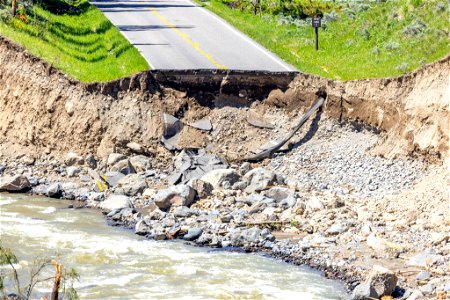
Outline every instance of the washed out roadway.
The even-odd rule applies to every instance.
[[[295,71],[295,69],[242,33],[209,11],[188,0],[141,1],[129,0],[98,0],[91,2],[102,10],[107,17],[141,53],[153,69],[222,69],[245,70],[289,71]]]

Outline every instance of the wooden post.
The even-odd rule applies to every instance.
[[[320,28],[316,27],[315,28],[315,49],[317,52],[318,48],[318,29]]]
[[[318,30],[320,26],[321,28],[321,18],[317,16],[316,16],[312,18],[312,26],[315,30],[315,49],[317,52],[318,48]]]
[[[16,0],[12,0],[12,12],[13,18],[16,14],[16,10],[17,6]]]

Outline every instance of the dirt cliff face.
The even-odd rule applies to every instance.
[[[290,88],[284,93],[271,94],[269,98],[276,98],[287,107],[293,107],[301,100],[307,105],[315,99],[315,94],[319,91],[327,94],[327,104],[325,110],[329,116],[346,121],[356,122],[371,126],[385,132],[382,140],[374,150],[374,153],[390,157],[401,155],[424,155],[431,159],[439,159],[448,155],[449,137],[449,114],[450,90],[449,86],[450,70],[450,55],[443,59],[414,72],[397,78],[373,79],[343,82],[326,80],[322,78],[300,74],[291,84]]]
[[[286,90],[283,85],[292,79],[289,74],[276,77],[277,85],[268,84],[271,75],[263,74],[264,80],[257,80],[258,75],[248,74],[249,80],[245,80],[246,73],[234,77],[215,75],[220,81],[208,84],[208,92],[199,91],[199,81],[189,90],[189,81],[180,83],[184,75],[176,75],[170,85],[165,74],[147,72],[112,82],[86,85],[69,79],[46,63],[30,55],[21,48],[4,39],[0,39],[0,151],[7,156],[30,152],[36,155],[60,154],[75,151],[81,154],[95,154],[102,157],[113,151],[125,151],[127,143],[131,141],[140,143],[148,153],[165,153],[158,140],[162,132],[161,113],[166,112],[187,121],[210,117],[216,132],[208,135],[187,127],[181,140],[187,140],[190,146],[204,147],[209,145],[211,150],[245,152],[264,143],[264,138],[276,138],[284,130],[271,132],[244,124],[249,108],[281,123],[286,122],[284,129],[288,129],[292,120],[320,94],[327,95],[325,115],[345,121],[354,121],[375,127],[386,133],[382,142],[373,150],[378,154],[389,156],[423,154],[436,160],[448,154],[448,113],[450,57],[425,67],[419,71],[397,78],[342,82],[325,80],[319,77],[302,74],[297,75]],[[236,95],[225,94],[227,90]],[[274,89],[266,98],[269,89]]]

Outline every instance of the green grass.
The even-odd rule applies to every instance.
[[[449,8],[446,0],[437,1],[433,0],[423,1],[393,0],[382,3],[371,4],[369,9],[358,11],[352,19],[348,13],[351,8],[341,10],[336,20],[327,22],[326,27],[319,30],[319,51],[314,51],[314,32],[309,22],[266,14],[254,16],[251,13],[231,8],[219,0],[201,3],[208,9],[215,13],[303,72],[315,74],[332,79],[349,80],[367,78],[376,78],[396,76],[418,68],[423,64],[435,61],[449,54]],[[408,29],[419,30],[412,34],[404,31]],[[421,21],[425,26],[419,25]]]
[[[86,0],[82,0],[73,5],[57,0],[46,0],[44,6],[30,6],[25,9],[28,21],[24,22],[16,18],[6,17],[0,18],[0,34],[23,46],[31,53],[42,58],[72,78],[85,82],[108,81],[149,69],[148,64],[135,47],[134,48],[98,9],[89,4]]]

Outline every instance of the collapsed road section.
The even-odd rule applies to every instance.
[[[132,228],[138,234],[158,240],[179,238],[194,244],[220,248],[238,247],[251,251],[262,251],[293,263],[306,264],[325,271],[326,276],[342,279],[357,294],[370,293],[371,297],[432,296],[447,290],[450,238],[450,205],[446,188],[450,178],[443,161],[448,157],[448,113],[450,56],[409,74],[396,78],[341,82],[303,74],[256,74],[197,71],[203,74],[147,72],[112,82],[84,84],[71,80],[50,66],[7,41],[0,41],[0,191],[26,191],[51,197],[78,200],[72,205],[102,209],[111,224]],[[251,158],[256,148],[263,151],[257,162],[241,162],[242,158]],[[269,149],[264,144],[281,137],[288,137]],[[291,150],[286,153],[273,153],[280,144]]]

